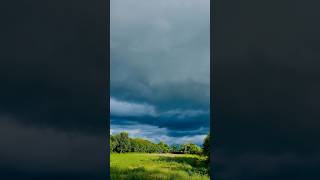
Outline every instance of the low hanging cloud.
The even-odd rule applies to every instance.
[[[177,109],[173,109],[175,110],[170,110],[162,113],[162,116],[165,116],[170,117],[175,116],[179,119],[183,119],[192,117],[196,117],[202,115],[208,115],[209,113],[209,109],[208,111],[200,110],[187,110]]]
[[[179,130],[182,130],[190,132],[196,130],[200,128],[209,130],[210,116],[209,110],[195,109],[173,109],[166,111],[162,111],[156,106],[151,104],[136,102],[132,102],[123,100],[119,100],[112,97],[111,96],[110,103],[111,116],[114,120],[110,124],[121,124],[122,121],[131,121],[137,123],[146,124],[161,127],[165,127],[171,131],[179,132]]]
[[[146,104],[142,104],[129,102],[117,100],[113,98],[110,98],[110,109],[111,115],[120,116],[134,116],[132,117],[141,116],[155,116],[156,114],[155,109],[153,106]]]
[[[194,130],[194,132],[186,131],[182,131],[178,132],[170,130],[164,127],[159,127],[152,125],[145,124],[135,123],[129,121],[125,124],[115,124],[111,123],[110,133],[112,134],[116,134],[124,131],[129,133],[129,136],[135,138],[144,138],[150,140],[154,142],[158,142],[162,141],[171,145],[173,144],[190,143],[194,143],[200,145],[202,145],[203,141],[206,136],[207,130],[202,128],[198,129],[199,130]]]
[[[206,110],[180,109],[174,109],[162,112],[158,111],[155,106],[145,103],[137,103],[120,100],[114,99],[116,98],[111,97],[110,100],[110,109],[111,115],[121,117],[137,117],[141,116],[162,117],[174,117],[180,119],[182,119],[204,115],[209,115],[209,110],[205,111]]]

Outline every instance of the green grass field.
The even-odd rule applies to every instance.
[[[112,153],[110,158],[110,172],[112,180],[178,180],[208,180],[209,178],[205,162],[205,157],[201,157],[196,155],[174,154],[148,154],[134,153],[120,154]]]

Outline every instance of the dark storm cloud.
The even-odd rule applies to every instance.
[[[319,128],[319,105],[320,71],[319,54],[320,26],[316,22],[320,15],[316,9],[317,5],[308,1],[277,1],[259,2],[251,1],[215,1],[214,8],[214,53],[213,76],[215,116],[214,117],[216,138],[215,145],[217,152],[224,152],[215,154],[217,179],[233,179],[237,178],[244,179],[310,179],[318,174],[315,167],[319,166],[319,151],[320,145],[317,141],[320,137]],[[237,171],[236,175],[229,171]]]
[[[123,119],[148,124],[157,125],[161,127],[165,126],[166,127],[172,130],[186,129],[190,129],[202,127],[208,127],[209,121],[208,122],[209,114],[209,110],[205,111],[201,109],[200,110],[192,109],[173,109],[166,111],[162,111],[154,106],[144,103],[145,104],[134,103],[117,100],[111,97],[110,102],[110,112],[111,118],[120,120]]]
[[[106,117],[107,66],[106,49],[106,6],[104,1],[90,1],[90,3],[83,1],[68,0],[63,2],[53,1],[26,1],[1,3],[1,20],[2,24],[0,49],[1,53],[0,78],[1,86],[0,90],[1,164],[1,179],[47,179],[51,178],[62,179],[66,177],[74,179],[105,177],[105,160],[106,148],[100,136],[105,137]]]
[[[111,1],[112,8],[111,13],[111,72],[110,87],[111,97],[119,103],[116,103],[111,99],[111,115],[113,119],[111,125],[118,126],[122,119],[138,123],[146,127],[165,128],[168,132],[164,133],[171,138],[186,136],[196,136],[196,130],[202,129],[199,135],[203,136],[209,125],[209,104],[210,94],[209,73],[210,66],[209,55],[209,1],[183,0],[166,0],[162,1],[150,0],[142,0],[135,2],[128,0]],[[152,140],[158,134],[149,134]],[[172,133],[180,130],[185,131],[180,133]],[[165,140],[170,141],[166,136]]]
[[[195,81],[191,79],[174,82],[162,82],[164,83],[154,85],[149,82],[143,82],[143,79],[135,80],[129,78],[121,82],[112,82],[111,92],[112,96],[116,97],[120,99],[143,102],[146,101],[157,105],[157,107],[163,109],[163,110],[177,107],[186,108],[195,108],[208,109],[210,96],[209,93],[209,83],[202,83]],[[174,73],[171,74],[174,76]],[[148,76],[147,74],[144,76]]]
[[[154,106],[144,103],[143,104],[121,101],[111,97],[110,102],[110,113],[111,119],[110,123],[111,127],[111,133],[118,133],[122,131],[126,131],[133,137],[143,137],[157,142],[160,141],[164,141],[170,144],[179,144],[185,142],[192,142],[201,145],[205,136],[209,130],[209,111],[181,109],[175,109],[167,111],[160,111]]]
[[[129,133],[131,137],[136,137],[148,139],[154,142],[158,142],[163,141],[170,145],[175,144],[188,143],[190,142],[195,143],[201,146],[203,142],[204,137],[205,137],[209,130],[208,128],[202,128],[189,130],[177,129],[173,130],[166,127],[161,127],[154,125],[146,124],[139,122],[135,122],[131,120],[124,120],[123,118],[119,124],[120,119],[111,119],[111,129],[110,134],[116,134],[120,132],[125,131]]]

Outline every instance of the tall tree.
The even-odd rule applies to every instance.
[[[115,151],[119,153],[123,153],[130,152],[131,148],[130,143],[130,139],[127,132],[121,132],[121,133],[114,136],[115,141],[116,145],[115,147]]]
[[[204,140],[203,145],[203,154],[209,157],[210,157],[210,133],[209,133]]]

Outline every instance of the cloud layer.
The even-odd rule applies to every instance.
[[[155,116],[156,114],[154,107],[147,104],[129,103],[130,102],[119,101],[111,97],[110,100],[110,112],[112,116],[127,116],[131,117],[148,116]]]
[[[112,134],[116,134],[120,132],[125,131],[129,133],[131,137],[135,137],[144,138],[150,140],[154,142],[158,142],[162,141],[167,143],[170,145],[175,144],[188,143],[192,142],[202,146],[203,140],[205,138],[206,134],[208,131],[208,129],[202,129],[202,128],[189,131],[174,130],[174,131],[168,129],[164,127],[160,127],[152,125],[138,123],[130,122],[126,122],[122,124],[117,124],[116,122],[112,121],[111,122],[111,126],[110,133]]]
[[[210,76],[209,69],[210,65],[209,38],[209,0],[198,1],[194,0],[165,0],[161,1],[151,0],[142,0],[134,3],[128,0],[121,1],[111,1],[111,63],[111,69],[110,90],[112,99],[110,101],[111,106],[112,124],[113,129],[123,121],[129,121],[156,128],[164,128],[169,131],[175,131],[184,130],[184,133],[169,136],[165,138],[167,142],[175,141],[170,139],[186,137],[190,136],[189,132],[196,129],[202,129],[201,135],[206,134],[209,126]]]

